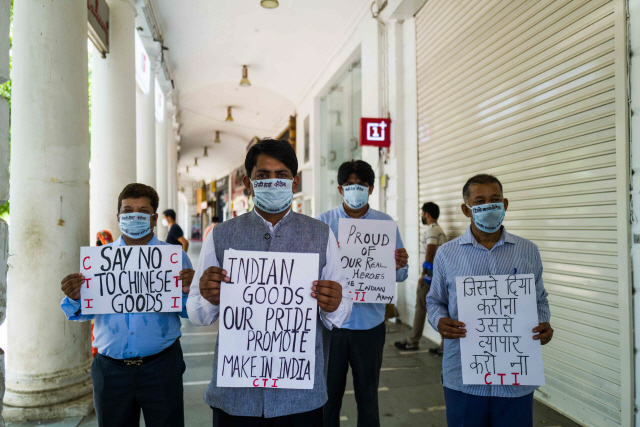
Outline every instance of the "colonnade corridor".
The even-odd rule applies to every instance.
[[[409,327],[403,324],[390,324],[387,331],[383,362],[380,377],[379,396],[381,425],[387,427],[446,427],[443,387],[440,382],[441,358],[432,356],[427,350],[435,345],[424,337],[421,342],[419,352],[401,352],[394,347],[393,342],[404,339],[408,335]],[[193,326],[187,319],[182,319],[182,336],[180,340],[186,366],[186,370],[183,376],[185,415],[185,425],[189,427],[211,426],[211,409],[202,401],[202,396],[212,377],[212,361],[215,356],[215,346],[218,330],[218,324],[202,327]],[[534,426],[555,427],[579,427],[579,425],[545,405],[534,400]],[[24,422],[8,422],[7,427],[98,427],[94,413],[83,418],[79,417],[56,420]],[[357,411],[352,378],[349,373],[341,414],[341,427],[357,427]],[[202,243],[191,240],[188,254],[195,268]],[[141,426],[145,425],[143,420]]]

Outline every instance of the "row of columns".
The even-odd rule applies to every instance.
[[[155,118],[155,100],[153,74],[150,94],[135,90],[135,0],[108,0],[110,11],[110,53],[103,59],[95,49],[92,56],[92,122],[89,136],[87,40],[87,4],[82,0],[60,0],[55,2],[20,1],[14,3],[14,17],[11,185],[11,233],[8,244],[12,255],[8,278],[8,337],[5,414],[8,419],[40,419],[87,414],[91,409],[91,356],[89,323],[68,322],[60,309],[62,277],[78,271],[80,247],[94,244],[97,231],[107,229],[118,237],[117,198],[125,184],[142,182],[156,188],[160,197],[160,209],[167,209],[175,191],[176,162],[169,149],[175,154],[175,135],[170,114],[160,123]],[[167,230],[160,226],[157,234],[164,239]]]

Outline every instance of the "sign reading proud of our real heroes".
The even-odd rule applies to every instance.
[[[314,384],[316,332],[318,312],[317,300],[311,296],[313,281],[318,280],[319,254],[240,251],[231,249],[225,251],[223,265],[231,282],[222,282],[220,293],[218,363],[217,368],[217,386],[222,387],[247,387],[312,389]]]
[[[397,226],[395,221],[340,218],[338,238],[340,247],[341,263],[348,286],[349,294],[353,301],[359,303],[379,303],[390,304],[395,303],[396,295],[395,253]]]
[[[83,314],[143,313],[156,312],[182,312],[182,281],[178,278],[182,269],[182,248],[176,245],[144,246],[106,246],[81,248],[80,271],[85,276],[85,281],[81,288],[81,306]]]

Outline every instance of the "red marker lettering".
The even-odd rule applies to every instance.
[[[89,278],[87,278],[85,279],[86,283],[86,287],[89,288],[89,281],[93,279]]]
[[[174,299],[174,305],[170,308],[178,308],[176,300],[182,297],[172,297],[173,301]]]
[[[260,385],[255,383],[258,381],[257,377],[255,380],[254,378],[253,385],[254,387],[258,387]]]
[[[175,263],[174,264],[178,262],[179,261],[173,261],[173,257],[178,254],[175,253],[171,255],[170,259],[171,263]]]
[[[485,384],[490,385],[493,383],[491,381],[490,383],[487,379],[487,376],[488,378],[491,374],[492,373],[487,373],[485,376]]]
[[[360,301],[362,302],[366,301],[364,299],[366,292],[362,292],[362,297]]]
[[[514,383],[511,385],[519,385],[521,384],[517,382],[517,379],[518,373],[512,373],[514,376]]]
[[[266,387],[266,386],[268,379],[264,378],[266,379],[263,379],[264,383],[264,387]]]
[[[272,387],[276,387],[277,389],[276,381],[277,383],[277,379],[273,379],[273,383]]]
[[[358,297],[360,293],[361,292],[355,292],[356,297],[355,300],[356,301],[358,301]]]
[[[504,376],[507,374],[496,374],[501,377],[501,385],[504,385],[503,378],[504,380]]]
[[[95,308],[91,306],[90,303],[93,299],[85,299],[86,303],[87,301],[87,306],[84,308]]]
[[[90,259],[91,258],[87,256],[87,257],[84,258],[82,263],[83,265],[84,270],[88,270],[91,269],[91,266],[87,267],[85,264],[86,260]]]
[[[179,277],[181,276],[173,276],[176,280],[176,287],[180,286],[179,285]]]

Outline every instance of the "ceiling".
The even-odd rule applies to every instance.
[[[260,0],[157,0],[164,30],[164,45],[169,48],[171,65],[180,108],[181,158],[179,168],[182,180],[209,180],[221,177],[231,169],[243,163],[246,146],[253,137],[274,137],[284,130],[288,116],[293,113],[305,89],[312,83],[328,60],[330,55],[346,38],[355,20],[370,0],[281,0],[278,8],[269,10],[260,7]],[[239,86],[242,65],[248,65],[252,86],[247,88]],[[228,106],[232,106],[234,122],[225,122]],[[221,144],[213,144],[216,129],[221,131]],[[209,157],[202,158],[204,145],[209,147]],[[194,157],[198,157],[198,167],[193,167]],[[189,175],[185,171],[185,165],[189,165]]]

